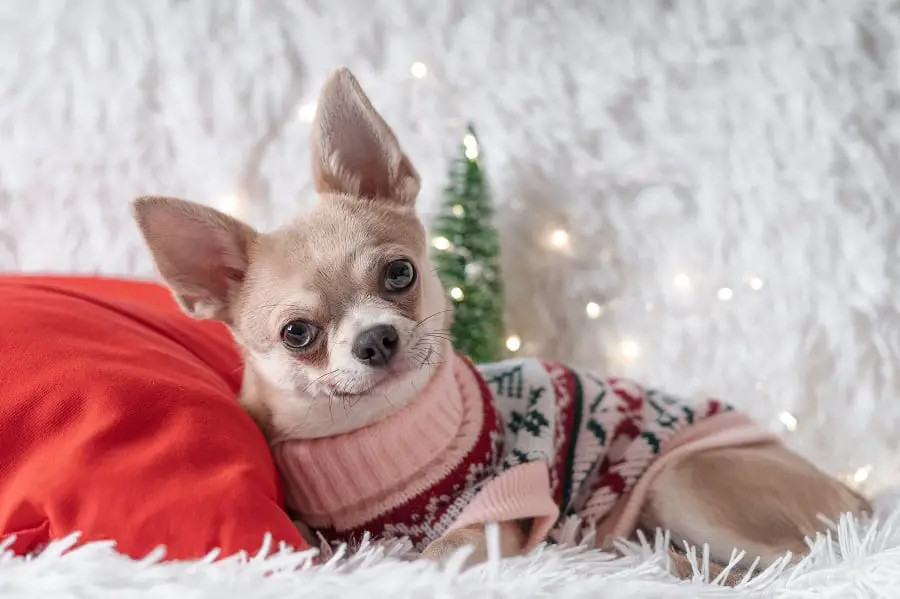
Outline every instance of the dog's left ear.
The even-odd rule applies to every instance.
[[[320,95],[311,139],[312,163],[316,188],[319,193],[336,193],[391,201],[406,207],[412,207],[420,190],[420,179],[418,173],[402,150],[394,133],[373,107],[356,79],[349,70],[343,68],[336,71],[326,82]]]

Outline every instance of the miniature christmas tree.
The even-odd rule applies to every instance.
[[[454,161],[440,211],[433,223],[432,238],[433,253],[432,258],[442,282],[454,304],[454,320],[451,332],[456,349],[468,356],[477,364],[501,359],[503,350],[503,295],[499,256],[500,251],[499,236],[493,224],[493,209],[487,182],[480,160],[480,151],[473,127],[470,125],[462,145],[462,155]]]

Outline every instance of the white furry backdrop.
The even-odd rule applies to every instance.
[[[717,393],[784,431],[791,444],[823,466],[875,488],[900,480],[900,314],[898,155],[900,148],[900,4],[892,0],[777,2],[742,0],[477,1],[473,0],[173,0],[114,2],[99,0],[33,0],[0,6],[0,268],[6,271],[49,271],[151,276],[150,261],[129,218],[129,201],[138,194],[174,194],[220,206],[266,228],[311,202],[307,141],[312,102],[326,74],[341,64],[353,69],[420,169],[424,179],[423,213],[433,212],[466,120],[475,121],[496,199],[504,246],[509,330],[521,336],[524,351],[639,378],[677,392]],[[569,232],[569,248],[548,250],[546,237],[557,228]],[[591,301],[604,312],[592,320],[584,309]],[[412,76],[414,62],[425,64],[425,77]]]

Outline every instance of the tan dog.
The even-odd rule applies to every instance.
[[[247,362],[240,400],[273,445],[288,440],[334,438],[388,418],[413,402],[439,369],[436,358],[451,353],[446,334],[451,319],[448,301],[428,258],[426,231],[413,210],[420,185],[418,173],[348,70],[338,70],[324,86],[314,124],[312,165],[319,200],[310,212],[267,235],[211,208],[171,198],[140,198],[135,204],[136,217],[159,271],[186,312],[195,317],[222,321],[230,328]],[[780,445],[714,449],[688,457],[662,472],[654,481],[638,525],[646,530],[669,529],[676,541],[710,545],[712,559],[727,562],[733,548],[747,551],[746,565],[757,555],[767,564],[786,552],[805,553],[805,538],[823,529],[818,514],[837,519],[842,512],[868,512],[868,502]],[[424,550],[426,557],[439,558],[463,545],[475,544],[474,562],[485,557],[485,539],[481,525],[451,530]],[[531,522],[527,520],[501,523],[503,554],[521,553]]]

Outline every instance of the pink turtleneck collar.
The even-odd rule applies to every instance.
[[[453,354],[436,372],[418,398],[394,414],[367,427],[332,437],[281,442],[273,448],[275,458],[285,479],[288,507],[310,527],[340,530],[352,529],[404,503],[444,478],[466,457],[480,439],[499,427],[489,402],[484,399],[481,381],[474,368],[465,358]]]

